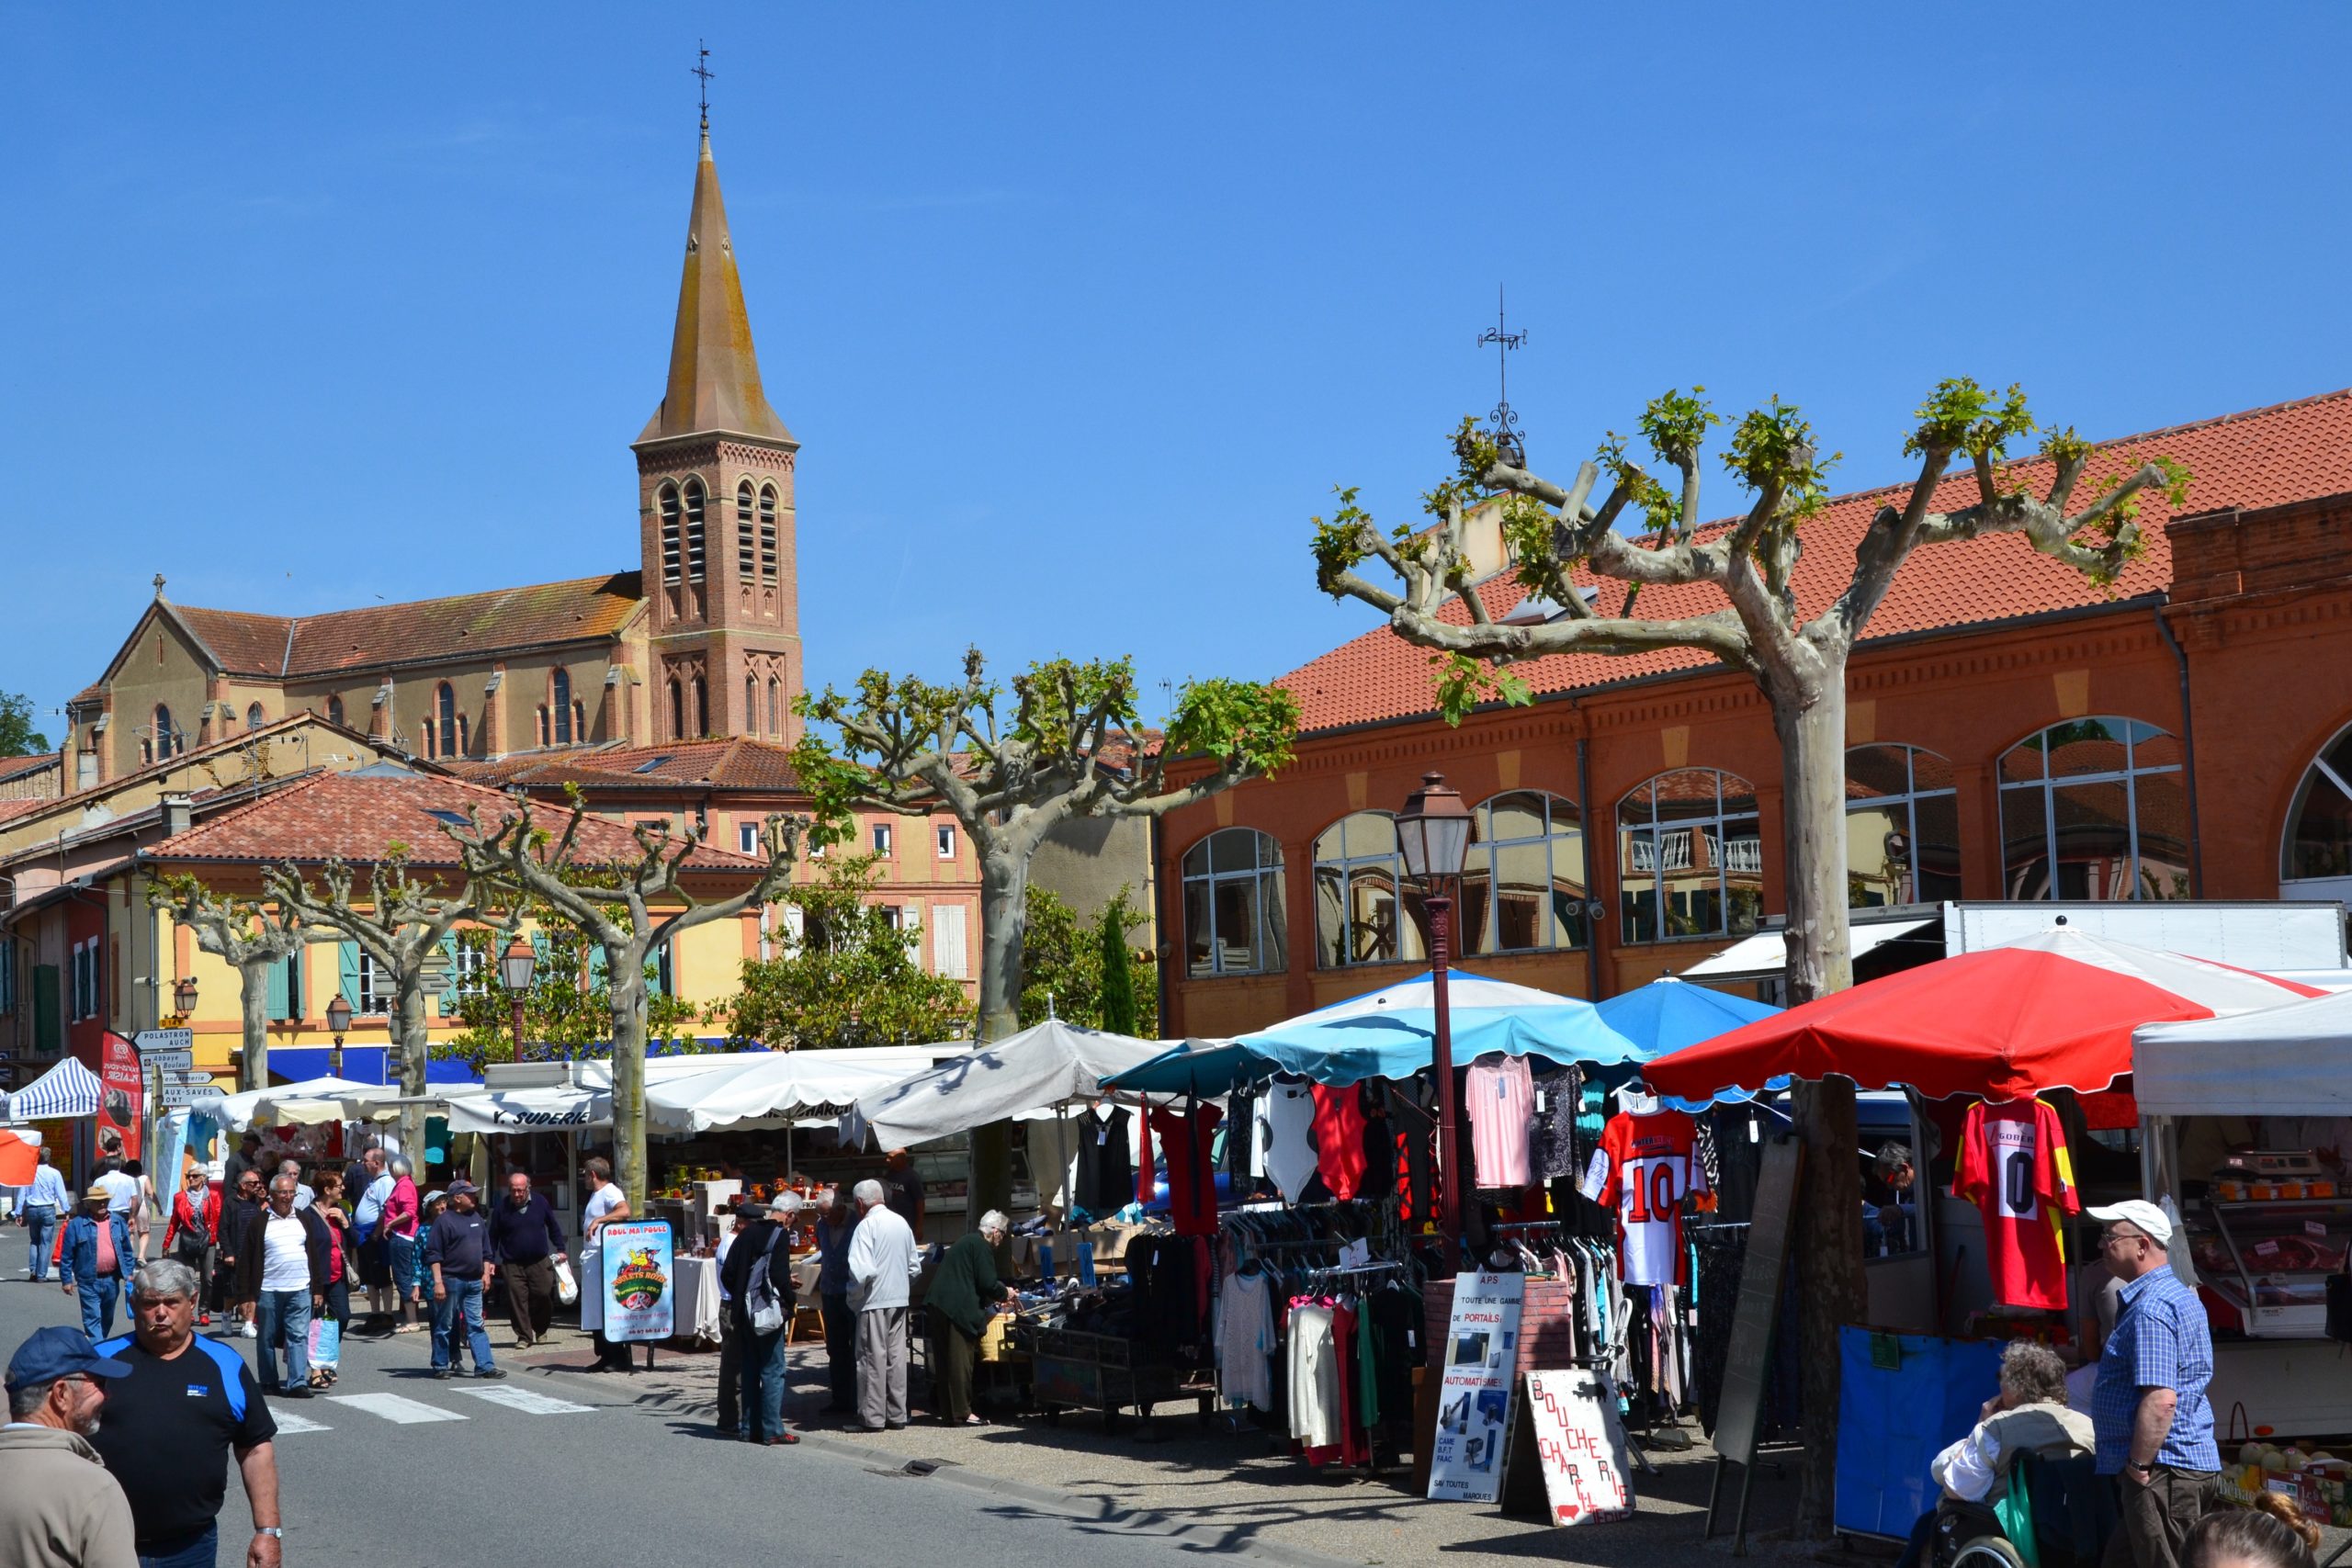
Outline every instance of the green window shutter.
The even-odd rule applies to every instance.
[[[587,953],[587,967],[590,989],[594,989],[605,985],[609,972],[609,963],[605,948],[600,944],[589,946]]]
[[[360,987],[360,955],[356,942],[344,941],[339,943],[340,982],[343,996],[356,1012],[364,1010]]]
[[[44,1055],[56,1055],[62,1050],[63,1039],[61,1014],[61,987],[59,968],[52,964],[40,964],[33,967],[33,993],[36,1049]]]
[[[456,937],[453,933],[444,936],[439,944],[445,973],[445,988],[441,993],[429,998],[431,1015],[440,1017],[456,1017],[456,1010],[452,1002],[452,996],[458,982],[458,953]]]
[[[665,997],[674,996],[671,946],[665,942],[655,951],[654,975],[651,988],[654,993]]]
[[[288,964],[281,960],[271,964],[266,971],[267,1017],[274,1021],[294,1016],[290,1004]]]

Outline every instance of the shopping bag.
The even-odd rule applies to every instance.
[[[563,1305],[570,1306],[577,1303],[580,1296],[579,1287],[568,1259],[559,1256],[553,1264],[556,1279],[555,1292],[558,1302]]]

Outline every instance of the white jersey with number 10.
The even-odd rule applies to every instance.
[[[1667,1111],[1642,1116],[1621,1114],[1612,1118],[1604,1130],[1600,1154],[1609,1167],[1596,1201],[1618,1210],[1622,1279],[1628,1285],[1672,1285],[1677,1283],[1681,1248],[1680,1216],[1684,1198],[1709,1190],[1704,1169],[1694,1156],[1696,1123],[1686,1112]]]

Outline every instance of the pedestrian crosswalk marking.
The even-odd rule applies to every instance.
[[[547,1415],[592,1412],[594,1406],[565,1400],[527,1389],[506,1386],[458,1388],[452,1391],[531,1415]]]
[[[293,1435],[331,1430],[326,1425],[299,1416],[274,1410],[273,1414],[278,1436]]]
[[[390,1393],[327,1395],[332,1402],[376,1416],[397,1425],[467,1420],[468,1416]]]

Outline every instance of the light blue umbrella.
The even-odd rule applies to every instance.
[[[1598,1012],[1611,1027],[1641,1047],[1644,1060],[1698,1043],[1783,1010],[1770,1005],[1667,976],[1596,1004]],[[1667,1104],[1695,1112],[1713,1103],[1744,1101],[1752,1098],[1747,1091],[1734,1089],[1713,1097],[1713,1100],[1685,1100],[1666,1097]],[[1789,1081],[1784,1075],[1767,1083],[1767,1090],[1785,1090]]]
[[[1153,1093],[1224,1094],[1240,1085],[1283,1071],[1339,1088],[1371,1078],[1407,1079],[1430,1067],[1435,1028],[1433,980],[1425,975],[1324,1008],[1222,1045],[1182,1045],[1104,1082],[1107,1087]],[[1604,1066],[1645,1059],[1650,1054],[1610,1026],[1590,1003],[1462,971],[1450,973],[1449,1016],[1453,1058],[1459,1064],[1490,1053]]]

